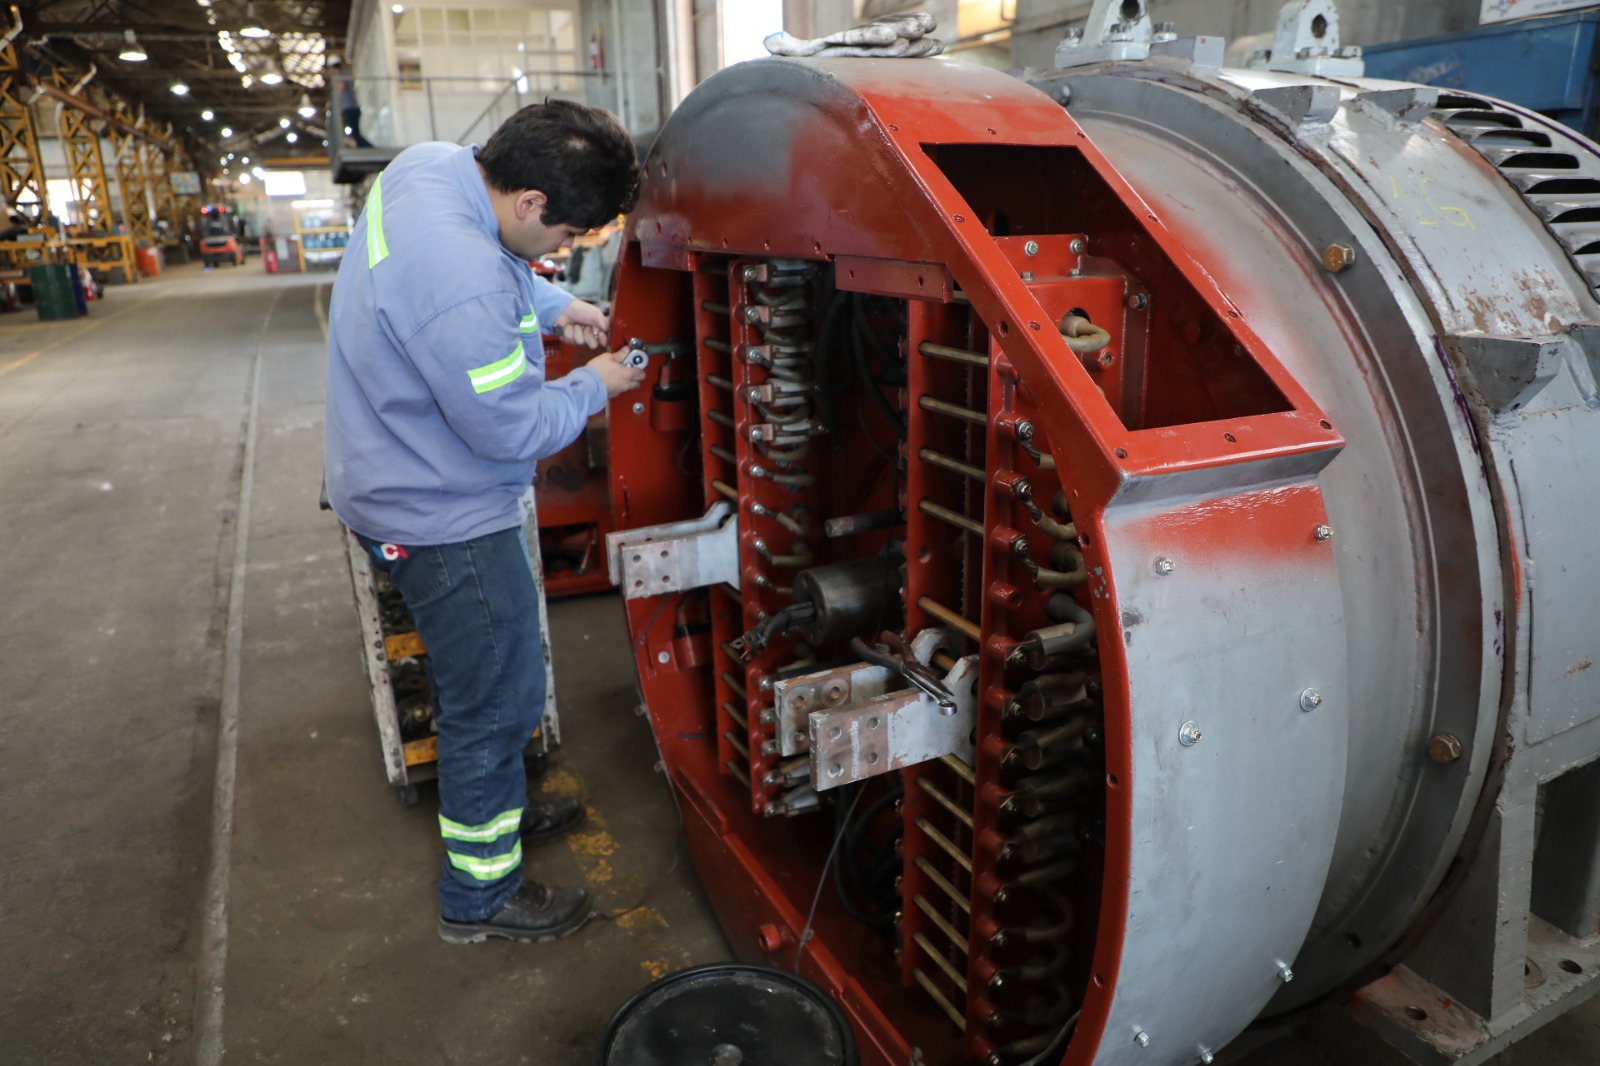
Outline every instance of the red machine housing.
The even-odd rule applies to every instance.
[[[540,552],[544,567],[546,595],[552,598],[606,591],[612,587],[605,568],[604,538],[613,528],[606,454],[607,412],[594,415],[579,438],[561,451],[538,462],[536,475],[537,513]],[[583,364],[557,336],[543,335],[546,380],[558,379]]]

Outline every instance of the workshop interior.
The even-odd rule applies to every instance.
[[[0,518],[11,596],[0,596],[17,740],[0,759],[15,806],[0,916],[19,961],[0,996],[0,1041],[22,1062],[528,1061],[563,1066],[1579,1066],[1600,1061],[1600,491],[1600,4],[1573,0],[999,0],[425,0],[33,0],[0,13],[0,169],[12,227],[0,240]],[[588,825],[525,861],[596,896],[590,926],[557,944],[450,947],[431,937],[440,737],[429,649],[386,567],[318,499],[330,286],[387,166],[416,143],[482,144],[514,112],[557,97],[615,112],[639,148],[637,205],[527,269],[609,313],[611,348],[645,376],[539,464],[524,501],[549,687],[525,760],[533,789],[586,801]],[[595,354],[546,334],[544,381],[572,374]]]

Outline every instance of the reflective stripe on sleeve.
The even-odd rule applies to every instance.
[[[483,858],[462,855],[452,852],[447,852],[450,863],[476,880],[485,881],[498,880],[520,869],[522,858],[521,844],[519,840],[513,850],[505,855]]]
[[[538,332],[539,327],[539,323],[535,312],[530,312],[521,319],[519,330],[524,334],[529,333]]]
[[[468,825],[450,820],[441,815],[439,819],[441,835],[446,839],[450,839],[475,842],[491,842],[508,833],[519,829],[524,808],[517,808],[502,813],[480,825]]]
[[[373,268],[389,255],[383,228],[381,182],[381,173],[374,181],[366,203],[367,225],[367,245],[369,269]]]
[[[521,376],[527,367],[523,343],[519,341],[511,353],[505,358],[485,366],[467,371],[475,392],[481,394],[511,383]]]

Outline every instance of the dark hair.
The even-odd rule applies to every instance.
[[[548,197],[540,221],[547,226],[568,225],[592,229],[633,208],[638,194],[639,170],[634,141],[615,116],[606,111],[565,100],[550,99],[518,110],[491,135],[477,156],[490,186],[504,194],[533,189]]]

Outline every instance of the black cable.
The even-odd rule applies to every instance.
[[[799,973],[803,953],[811,938],[815,914],[832,866],[843,836],[842,828],[836,832],[817,885],[804,927],[802,931],[796,948],[792,972]],[[857,791],[846,812],[844,820],[847,824],[865,789]]]

